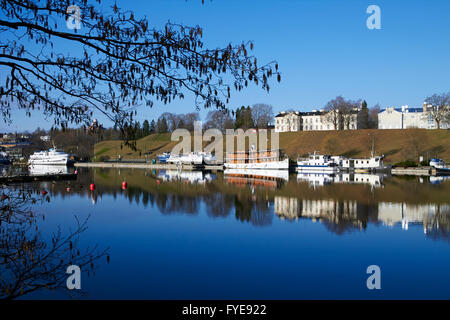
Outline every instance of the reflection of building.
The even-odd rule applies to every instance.
[[[403,229],[407,230],[410,223],[411,224],[423,224],[425,233],[433,224],[433,221],[440,215],[448,216],[450,212],[450,205],[425,204],[413,205],[415,204],[397,203],[392,203],[388,202],[386,203],[379,203],[378,216],[378,220],[382,222],[386,225],[391,226],[401,223]]]
[[[324,223],[332,230],[341,232],[346,229],[366,227],[368,221],[380,222],[385,225],[390,226],[401,225],[402,229],[408,230],[409,225],[413,224],[422,225],[425,233],[428,234],[432,233],[437,234],[441,237],[449,237],[450,233],[450,205],[446,204],[442,205],[438,204],[418,204],[420,205],[401,203],[381,202],[376,205],[365,205],[353,200],[313,199],[300,199],[293,197],[274,196],[274,213],[282,219],[295,220],[302,218],[307,218]]]
[[[158,173],[158,177],[164,181],[181,181],[188,182],[194,184],[203,184],[207,182],[210,182],[216,179],[216,175],[211,173],[200,171],[189,171],[167,170],[162,170]]]
[[[327,221],[336,224],[346,223],[350,222],[354,226],[361,227],[362,223],[358,217],[358,206],[356,201],[348,200],[339,201],[332,199],[303,199],[275,196],[274,203],[274,213],[283,219],[294,220],[300,218],[308,218],[321,221]]]
[[[281,187],[282,184],[289,179],[289,172],[286,170],[263,170],[257,169],[253,170],[233,169],[226,169],[224,172],[225,179],[227,183],[234,184],[240,186],[250,186],[255,187],[255,186],[271,188],[275,189]]]

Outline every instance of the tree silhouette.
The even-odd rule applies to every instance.
[[[176,99],[183,99],[188,91],[194,95],[196,107],[225,109],[233,90],[240,91],[251,83],[269,91],[269,78],[275,75],[280,82],[280,75],[277,63],[259,64],[256,58],[249,54],[253,47],[253,42],[246,42],[236,45],[229,44],[221,48],[207,49],[202,41],[203,30],[199,26],[191,27],[168,22],[162,29],[151,28],[147,19],[137,18],[133,12],[123,10],[114,5],[108,14],[103,13],[94,5],[89,4],[87,0],[75,0],[70,3],[80,8],[81,30],[68,30],[65,23],[54,22],[71,18],[72,13],[68,8],[68,2],[56,0],[41,1],[37,0],[0,0],[0,66],[6,71],[0,81],[0,108],[3,118],[10,121],[12,108],[23,108],[29,116],[35,109],[41,109],[46,115],[54,118],[55,124],[65,127],[70,123],[90,123],[94,112],[99,112],[111,120],[117,128],[131,127],[137,106],[151,106],[156,102],[167,104]],[[74,45],[78,46],[72,53],[66,51]]]

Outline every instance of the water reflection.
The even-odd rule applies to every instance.
[[[160,170],[157,177],[164,181],[170,181],[174,182],[179,181],[195,184],[203,184],[209,182],[216,179],[215,173],[200,171],[191,171],[169,170]]]
[[[66,268],[71,265],[77,265],[84,271],[93,272],[95,268],[94,263],[103,256],[107,254],[106,250],[100,251],[96,246],[84,249],[78,246],[81,234],[86,230],[88,219],[81,221],[76,220],[75,228],[66,232],[59,227],[48,238],[41,233],[39,222],[45,219],[45,215],[36,213],[33,207],[44,202],[50,202],[50,197],[46,192],[38,193],[32,188],[20,186],[1,189],[0,209],[0,299],[11,299],[26,295],[39,290],[59,290],[71,295],[81,295],[86,292],[80,291],[73,292],[66,289],[66,283],[67,276]]]
[[[250,186],[251,188],[257,187],[261,187],[274,189],[279,188],[285,184],[289,179],[289,172],[286,170],[272,170],[238,169],[226,169],[224,172],[225,178],[227,183],[242,187]]]
[[[381,175],[361,174],[341,174],[331,175],[309,174],[298,174],[296,179],[290,179],[287,171],[266,172],[236,172],[228,169],[224,174],[192,171],[176,171],[163,170],[158,172],[145,170],[97,170],[80,170],[77,181],[37,184],[40,189],[45,188],[53,194],[59,194],[63,199],[77,193],[82,195],[95,204],[106,195],[112,195],[114,199],[120,197],[125,197],[131,205],[155,206],[162,215],[182,214],[198,216],[203,210],[209,218],[234,218],[238,221],[256,226],[268,226],[274,223],[274,216],[288,221],[303,218],[321,222],[330,231],[337,234],[343,234],[348,231],[366,230],[369,224],[387,227],[398,226],[406,230],[412,225],[421,225],[428,237],[448,239],[450,202],[448,196],[450,189],[450,180],[442,181],[440,185],[435,185],[432,179],[412,177],[394,178]],[[125,191],[121,189],[121,181],[128,181],[128,187]],[[89,186],[94,181],[97,187],[94,191],[89,190]]]
[[[331,231],[341,234],[345,231],[349,231],[357,229],[366,229],[369,222],[386,226],[392,227],[400,224],[402,229],[407,230],[410,225],[422,225],[425,234],[435,239],[443,238],[449,241],[450,221],[450,204],[415,204],[383,202],[372,204],[362,204],[355,201],[337,201],[333,199],[326,199],[318,200],[293,198],[289,197],[275,196],[274,205],[274,213],[282,219],[295,220],[302,218],[306,218],[321,222]]]
[[[323,173],[297,173],[297,181],[304,181],[308,182],[311,186],[315,187],[322,186],[334,183],[357,184],[366,184],[372,187],[382,187],[383,175],[379,174],[348,173],[327,174]]]

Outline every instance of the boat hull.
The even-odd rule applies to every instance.
[[[232,163],[226,162],[224,165],[226,169],[250,169],[267,170],[265,169],[274,170],[288,170],[289,168],[289,159],[284,159],[286,160],[278,161],[263,162],[253,163]]]
[[[339,171],[337,167],[335,166],[318,166],[302,165],[298,165],[297,168],[297,172],[308,173],[336,173]]]
[[[29,161],[29,165],[60,165],[67,166],[69,162],[69,159],[67,158],[63,158],[59,159],[41,159],[31,160]]]

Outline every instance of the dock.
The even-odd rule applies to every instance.
[[[69,173],[65,173],[63,174],[53,174],[31,175],[24,175],[4,176],[0,176],[0,183],[22,183],[26,182],[45,181],[55,181],[72,180],[76,180],[78,175]]]
[[[196,170],[219,171],[223,171],[224,166],[220,164],[212,165],[198,165],[184,164],[180,165],[172,164],[166,164],[158,163],[160,164],[145,163],[123,162],[79,162],[74,164],[75,167],[100,168],[126,168],[145,169],[168,170],[187,170],[191,171]]]
[[[435,176],[436,174],[436,169],[432,167],[395,167],[391,170],[392,175],[405,175],[424,176]]]

